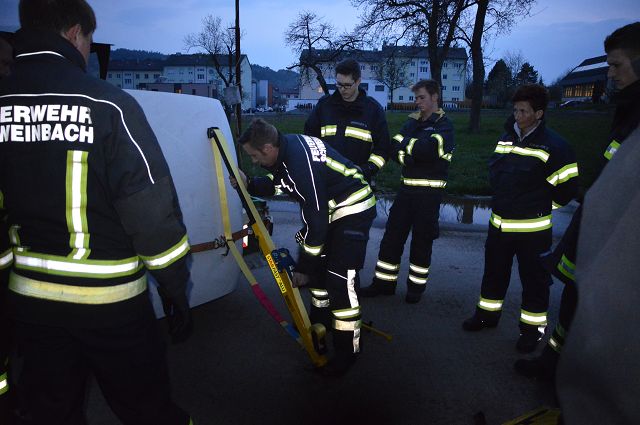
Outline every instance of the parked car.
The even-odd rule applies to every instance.
[[[582,100],[570,100],[564,102],[559,105],[560,108],[569,108],[581,105],[587,103],[586,101]]]

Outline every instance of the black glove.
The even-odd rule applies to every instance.
[[[164,312],[167,318],[169,333],[173,344],[184,342],[190,337],[193,331],[193,322],[190,309],[186,295],[184,292],[172,296],[168,294],[166,290],[159,286],[158,291],[161,299]]]
[[[368,163],[358,166],[358,169],[359,167],[365,179],[368,183],[371,183],[371,180],[374,174],[373,164],[369,163]]]

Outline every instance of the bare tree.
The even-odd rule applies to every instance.
[[[509,69],[511,73],[514,78],[521,70],[523,65],[527,62],[521,50],[514,51],[508,50],[503,57],[503,59]]]
[[[470,115],[469,131],[476,132],[480,130],[480,114],[482,102],[484,78],[485,78],[483,45],[487,38],[507,33],[514,27],[517,18],[529,16],[532,7],[537,0],[467,0],[467,5],[462,16],[457,23],[457,37],[468,45],[471,53],[473,74],[472,89],[472,105]],[[515,75],[520,69],[524,60],[521,53],[508,55],[511,59],[504,59],[511,70],[511,74]]]
[[[425,1],[383,0],[351,0],[352,5],[364,9],[361,20],[355,31],[363,37],[367,36],[369,44],[381,39],[394,39],[396,44],[404,43],[413,46],[427,46],[428,56],[432,78],[441,84],[441,73],[442,65],[448,54],[454,40],[458,21],[468,5],[468,0],[429,0]]]
[[[345,51],[356,49],[361,41],[352,34],[345,32],[337,35],[335,28],[313,12],[306,11],[300,13],[294,22],[290,24],[288,29],[285,33],[285,42],[298,56],[298,62],[286,68],[289,69],[298,68],[302,78],[310,79],[310,71],[314,72],[317,80],[325,93],[328,93],[328,87],[322,71],[323,65],[335,63]]]
[[[376,75],[376,79],[387,87],[390,91],[391,103],[393,103],[393,99],[394,91],[399,88],[408,86],[410,83],[405,71],[411,59],[398,54],[399,52],[397,46],[383,46],[380,57],[380,61],[377,65]]]
[[[227,87],[231,86],[235,80],[235,53],[236,49],[235,30],[232,24],[227,24],[223,26],[221,18],[210,14],[203,18],[200,32],[187,35],[184,40],[187,50],[194,49],[198,49],[207,53],[211,58],[217,73]],[[223,65],[219,59],[222,55],[227,57],[227,63]]]

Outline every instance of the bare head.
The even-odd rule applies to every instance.
[[[352,59],[345,59],[336,65],[336,87],[344,101],[351,102],[357,99],[359,92],[359,87],[361,80],[361,72],[359,63]]]
[[[518,126],[523,133],[527,132],[535,126],[539,120],[543,117],[547,107],[549,98],[547,90],[543,86],[536,84],[528,84],[519,87],[514,94],[512,98],[514,118]]]
[[[414,101],[420,112],[421,118],[425,119],[429,117],[438,110],[438,103],[440,92],[440,85],[434,80],[420,80],[410,89],[413,91],[415,100]]]
[[[636,22],[620,28],[616,30],[605,39],[604,44],[605,51],[607,54],[607,62],[609,65],[608,76],[614,83],[617,89],[621,90],[640,79],[640,22]]]
[[[261,118],[257,118],[252,121],[250,125],[243,133],[238,141],[244,150],[251,158],[253,163],[265,167],[270,167],[275,165],[278,156],[280,143],[277,129],[271,124]]]

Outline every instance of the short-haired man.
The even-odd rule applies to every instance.
[[[85,71],[96,22],[94,12],[85,0],[20,0],[19,9],[21,28],[15,35],[15,71],[0,83],[0,194],[9,229],[10,249],[0,245],[1,264],[11,263],[7,309],[14,322],[14,336],[24,360],[20,381],[33,424],[84,424],[84,403],[87,378],[93,373],[111,408],[123,424],[151,424],[188,425],[191,418],[171,400],[164,342],[160,336],[147,289],[145,265],[158,281],[174,342],[189,337],[192,323],[185,291],[190,274],[186,264],[189,246],[169,169],[141,108],[128,94],[110,84],[87,75]]]
[[[617,29],[604,40],[604,48],[609,66],[608,76],[612,81],[616,90],[611,98],[617,105],[609,137],[601,151],[600,171],[613,156],[621,145],[640,123],[640,22],[636,22]],[[543,256],[543,263],[553,275],[565,284],[562,294],[558,322],[548,342],[539,356],[532,359],[520,359],[514,364],[516,371],[525,376],[553,380],[558,359],[575,313],[577,301],[577,289],[575,284],[576,256],[582,209],[581,205],[575,212],[571,222],[554,251]]]
[[[359,63],[352,59],[345,59],[336,65],[336,88],[335,92],[320,99],[305,123],[304,134],[320,138],[342,155],[356,164],[361,170],[368,182],[383,167],[389,154],[390,142],[385,112],[379,103],[359,87],[361,82],[361,71]]]
[[[412,88],[419,111],[410,115],[398,134],[394,136],[394,159],[402,166],[401,185],[390,211],[384,235],[381,242],[373,281],[371,285],[361,290],[362,296],[371,297],[379,294],[390,295],[395,293],[400,266],[400,261],[408,233],[412,232],[409,273],[405,300],[409,303],[418,303],[426,288],[431,260],[433,240],[439,237],[439,211],[444,189],[447,183],[448,170],[455,145],[452,124],[438,104],[440,93],[439,84],[432,80],[420,80]]]
[[[238,141],[252,161],[269,171],[271,177],[256,177],[249,179],[248,190],[252,195],[267,196],[275,194],[277,188],[300,202],[303,227],[295,236],[301,247],[292,282],[295,287],[311,284],[310,275],[322,275],[310,288],[311,296],[310,318],[312,322],[320,321],[332,330],[335,354],[320,371],[324,374],[336,376],[344,374],[355,361],[360,350],[361,313],[356,288],[359,270],[363,267],[370,227],[376,215],[375,198],[369,185],[354,164],[317,138],[304,135],[283,135],[272,125],[261,119],[255,119]],[[331,324],[326,320],[331,312]],[[321,262],[321,255],[326,255],[326,259]]]
[[[505,124],[505,132],[499,139],[494,153],[489,162],[489,175],[493,196],[489,230],[485,248],[485,264],[480,297],[474,316],[463,322],[463,328],[469,332],[497,326],[510,278],[513,258],[517,257],[520,277],[523,289],[520,317],[520,336],[515,347],[521,352],[527,353],[533,351],[544,334],[547,323],[547,312],[549,297],[550,274],[543,267],[539,257],[541,253],[548,251],[551,245],[552,227],[551,212],[553,207],[565,205],[573,199],[577,192],[578,167],[571,147],[565,140],[545,126],[544,116],[548,101],[547,91],[543,86],[533,84],[519,87],[512,98],[513,112]]]

